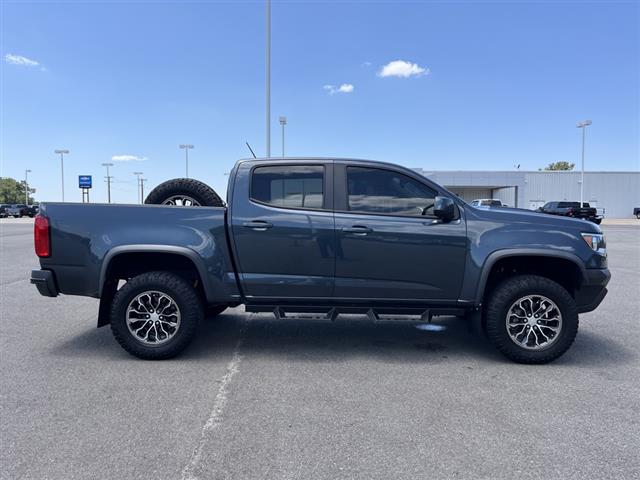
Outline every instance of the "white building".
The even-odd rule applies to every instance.
[[[415,170],[452,191],[467,201],[482,198],[496,198],[511,206],[529,209],[535,209],[549,201],[580,201],[580,180],[582,174],[578,171],[433,171],[417,168]],[[585,173],[584,200],[594,206],[604,208],[606,218],[626,218],[632,216],[634,207],[640,207],[640,171],[614,172],[594,171]]]

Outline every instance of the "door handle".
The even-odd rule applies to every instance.
[[[273,224],[270,223],[262,220],[254,220],[252,221],[245,222],[244,221],[243,226],[247,228],[250,228],[256,231],[265,231],[268,229],[273,227]]]
[[[342,228],[342,232],[347,233],[348,233],[360,236],[364,236],[374,231],[370,228],[365,226],[359,225],[355,225],[351,227],[346,227]]]

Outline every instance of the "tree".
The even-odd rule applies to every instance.
[[[544,170],[549,171],[568,171],[573,170],[574,166],[575,168],[575,163],[571,163],[566,161],[560,161],[556,162],[553,162],[548,165]]]
[[[25,193],[26,185],[24,181],[18,181],[9,177],[0,177],[0,203],[6,203],[10,204],[15,203],[25,203]],[[30,204],[34,203],[34,199],[29,195],[29,202]]]

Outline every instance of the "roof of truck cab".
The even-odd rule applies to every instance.
[[[281,163],[300,162],[298,161],[307,162],[314,162],[312,161],[327,163],[331,162],[344,163],[352,163],[375,164],[383,166],[391,166],[396,168],[400,167],[405,169],[412,170],[411,168],[395,163],[369,159],[357,158],[324,157],[259,157],[257,158],[247,158],[239,159],[236,163],[238,164],[248,162],[264,162]]]

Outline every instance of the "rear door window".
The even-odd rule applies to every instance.
[[[258,202],[281,208],[317,209],[324,209],[324,193],[323,189],[324,179],[324,167],[309,165],[272,166],[258,167],[253,170],[251,182],[251,199]]]

